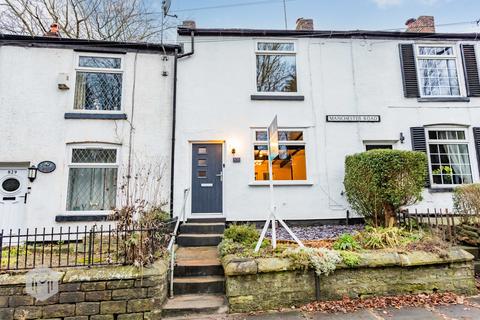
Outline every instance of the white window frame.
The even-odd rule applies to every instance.
[[[300,185],[313,185],[310,176],[308,152],[309,152],[307,134],[307,128],[283,127],[279,127],[277,131],[302,131],[303,135],[303,140],[300,141],[296,140],[279,141],[279,144],[296,145],[300,146],[304,146],[305,154],[305,160],[306,180],[273,180],[273,185],[293,185],[291,186]],[[251,181],[248,185],[255,186],[269,186],[269,180],[255,180],[255,166],[254,147],[258,145],[268,146],[268,141],[260,141],[256,139],[256,131],[267,131],[269,128],[261,127],[255,127],[251,129],[251,138],[250,151],[249,151],[252,156],[252,160],[250,166],[251,174],[250,172]]]
[[[421,98],[453,98],[466,97],[466,91],[465,84],[463,80],[463,67],[459,58],[458,45],[451,43],[444,43],[440,44],[436,43],[415,43],[415,63],[417,72],[418,84],[418,88]],[[455,64],[457,73],[457,79],[459,87],[459,95],[424,95],[422,90],[421,75],[419,60],[423,59],[440,60],[450,59],[451,60],[455,60]],[[420,47],[434,47],[438,48],[451,47],[454,55],[448,56],[426,55],[420,55]]]
[[[428,164],[428,170],[431,187],[432,189],[436,189],[455,188],[463,185],[461,184],[438,184],[434,183],[433,176],[431,157],[430,148],[430,143],[435,144],[463,144],[467,145],[471,172],[472,178],[472,183],[476,182],[475,178],[476,174],[474,166],[475,160],[472,155],[471,138],[469,134],[469,130],[464,127],[426,127],[425,130],[426,146],[427,150]],[[465,135],[465,140],[431,140],[429,137],[429,131],[463,131]]]
[[[254,53],[255,51],[254,60],[254,91],[256,95],[281,95],[279,96],[291,95],[295,96],[297,95],[301,95],[299,76],[299,69],[297,49],[298,44],[296,40],[283,39],[279,40],[273,39],[256,39],[254,42]],[[297,84],[297,91],[293,92],[270,92],[258,91],[257,84],[257,55],[289,55],[295,57],[295,61]],[[263,50],[258,50],[258,43],[292,43],[294,47],[294,51],[285,51]]]
[[[106,113],[110,114],[115,113],[121,114],[124,113],[125,89],[125,74],[124,69],[125,59],[124,55],[114,54],[99,53],[85,52],[78,52],[75,56],[75,64],[73,80],[74,84],[73,97],[71,107],[74,113]],[[122,75],[122,84],[121,93],[120,110],[95,110],[75,109],[75,95],[77,87],[76,77],[78,72],[101,73],[114,73]],[[120,68],[116,69],[112,68],[100,68],[84,67],[80,67],[80,57],[92,57],[109,58],[113,58],[120,59]]]
[[[115,144],[89,143],[75,143],[68,146],[67,151],[67,160],[66,172],[65,195],[63,203],[67,214],[77,215],[100,214],[108,214],[112,213],[112,210],[88,210],[84,211],[78,210],[73,211],[67,209],[68,201],[69,177],[71,168],[117,168],[117,188],[115,198],[115,202],[118,206],[119,196],[118,191],[118,187],[120,184],[120,163],[121,147]],[[116,163],[73,163],[72,161],[73,149],[116,149]]]

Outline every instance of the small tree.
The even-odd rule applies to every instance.
[[[462,222],[469,224],[478,223],[480,220],[480,184],[471,184],[462,186],[456,188],[453,194],[454,211],[462,216]]]
[[[347,199],[354,210],[365,217],[367,223],[376,226],[391,226],[396,223],[396,213],[402,206],[411,205],[421,200],[421,194],[425,184],[427,160],[425,153],[409,151],[387,150],[374,150],[366,152],[347,156],[345,163],[345,177],[344,182]]]

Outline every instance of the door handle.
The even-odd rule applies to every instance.
[[[220,181],[223,181],[223,171],[222,171],[218,174],[215,175],[220,178]]]
[[[24,198],[24,203],[25,205],[27,203],[27,199],[28,193],[24,193],[26,194],[23,196],[17,196],[20,198]]]

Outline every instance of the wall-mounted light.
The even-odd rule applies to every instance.
[[[234,148],[231,149],[231,154],[234,155],[236,154],[236,149]]]
[[[34,165],[32,165],[32,166],[28,168],[28,179],[32,182],[36,179],[37,175],[37,171],[38,171],[37,167]]]
[[[400,138],[399,139],[402,144],[403,144],[405,140],[405,136],[404,136],[403,132],[400,132]]]

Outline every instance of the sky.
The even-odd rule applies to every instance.
[[[480,20],[480,0],[286,0],[288,29],[294,29],[296,19],[301,17],[314,19],[315,30],[383,30],[404,28],[405,21],[409,18],[415,18],[421,15],[431,15],[435,16],[437,26],[437,32],[480,32],[480,26],[471,22]],[[283,4],[283,0],[172,0],[170,13],[178,15],[177,23],[187,19],[195,20],[198,28],[236,28],[285,29]],[[149,0],[153,11],[161,11],[162,0]]]

